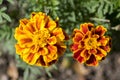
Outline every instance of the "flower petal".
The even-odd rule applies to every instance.
[[[55,36],[50,37],[47,41],[48,43],[48,44],[52,45],[56,44],[57,40]]]
[[[34,33],[36,30],[35,25],[34,27],[35,23],[36,22],[29,22],[24,28],[25,32],[28,32],[30,34],[34,34]]]
[[[91,29],[94,25],[91,23],[83,23],[85,24],[81,24],[80,27],[80,31],[82,31],[85,35],[88,31],[92,30]]]
[[[80,55],[81,53],[84,49],[79,49],[73,52],[74,53],[73,56],[76,60]]]
[[[107,29],[102,26],[97,26],[95,30],[95,34],[97,34],[101,36],[103,36],[107,30]]]
[[[62,28],[55,28],[52,33],[53,35],[57,37],[57,40],[58,38],[61,42],[62,41],[66,38],[65,37],[63,33]]]
[[[20,55],[27,53],[29,53],[30,49],[28,48],[23,48],[18,44],[15,45],[16,51],[16,53]],[[21,51],[22,51],[22,52],[21,53]]]
[[[100,48],[101,48],[107,52],[110,52],[111,49],[109,45],[105,45],[107,46],[100,46]]]
[[[39,48],[38,52],[39,54],[44,56],[48,54],[48,50],[45,46],[44,48]]]
[[[76,43],[78,43],[82,40],[83,36],[81,33],[76,33],[74,39],[73,37],[73,42]]]
[[[57,53],[57,47],[55,46],[50,45],[49,44],[48,49],[50,53],[50,54],[54,54]]]
[[[55,21],[51,20],[50,20],[47,25],[48,26],[44,26],[47,28],[51,31],[57,26]]]
[[[85,49],[81,52],[80,56],[81,54],[81,58],[82,57],[86,60],[88,60],[90,56],[91,55],[87,52],[89,51]]]
[[[42,55],[40,55],[35,64],[35,65],[40,66],[46,66],[45,62]]]
[[[30,21],[27,19],[21,19],[20,22],[21,25],[25,25]],[[21,27],[20,27],[21,29],[23,28]]]
[[[71,50],[74,51],[78,49],[79,44],[72,44],[71,46]]]
[[[94,55],[91,55],[89,59],[89,60],[86,61],[86,64],[89,66],[97,66],[98,65],[98,61],[96,59]]]
[[[57,54],[60,56],[64,54],[62,53],[64,53],[66,49],[66,45],[62,42],[59,43],[58,42],[55,46],[57,47]]]
[[[103,36],[99,38],[98,41],[99,42],[100,42],[102,46],[106,46],[109,41],[109,38],[108,38],[104,36]]]
[[[97,53],[95,55],[96,59],[99,60],[100,60],[107,55],[107,52],[100,48],[97,48]]]

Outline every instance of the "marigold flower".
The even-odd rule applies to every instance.
[[[99,61],[100,61],[105,58],[108,52],[110,52],[111,48],[110,41],[111,43],[111,38],[106,36],[105,37],[105,32],[108,30],[105,28],[101,25],[100,25],[96,27],[94,27],[94,24],[90,23],[85,23],[80,25],[80,29],[74,29],[72,37],[73,43],[71,46],[71,50],[73,51],[73,55],[74,59],[81,63],[85,63],[90,66],[97,66]]]
[[[19,27],[17,27],[15,31],[15,36],[14,34],[16,41],[17,39],[17,44],[15,45],[16,51],[17,54],[27,63],[31,65],[44,66],[48,66],[56,62],[61,55],[65,52],[66,46],[63,41],[68,39],[68,37],[64,31],[59,27],[58,22],[59,21],[54,21],[48,16],[44,13],[40,12],[36,13],[34,11],[31,15],[30,19],[21,19],[20,22]]]

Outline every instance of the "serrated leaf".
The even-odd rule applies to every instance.
[[[105,15],[108,11],[109,7],[110,6],[106,3],[105,7],[103,11],[103,12]]]
[[[99,8],[98,9],[97,14],[99,18],[102,18],[103,16],[103,12],[102,11],[104,4],[104,2],[101,2],[101,4]]]
[[[10,16],[5,13],[1,13],[2,17],[6,19],[7,21],[11,22],[11,18],[9,17]]]
[[[0,4],[2,4],[3,0],[0,0]]]

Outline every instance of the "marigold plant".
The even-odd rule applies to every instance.
[[[110,45],[111,39],[112,38],[105,36],[105,33],[107,30],[104,26],[100,25],[96,27],[94,27],[94,24],[90,23],[85,23],[80,25],[80,29],[74,29],[72,37],[73,44],[71,46],[71,50],[73,51],[73,55],[74,59],[81,63],[85,63],[90,66],[97,66],[99,61],[103,60],[106,56],[109,51],[110,53],[111,47],[111,43]]]
[[[36,13],[37,12],[33,12],[31,15],[30,19],[21,19],[20,22],[19,27],[17,27],[15,31],[15,36],[14,34],[16,41],[17,39],[17,44],[15,45],[16,51],[17,54],[27,63],[31,65],[44,66],[48,66],[56,62],[61,55],[65,52],[66,46],[63,41],[68,39],[68,37],[65,32],[64,32],[62,28],[61,29],[58,23],[58,20],[55,21],[50,18],[50,16],[48,16],[44,13],[40,12]]]

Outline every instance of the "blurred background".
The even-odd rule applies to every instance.
[[[120,0],[0,0],[0,80],[120,80]],[[83,64],[80,64],[72,58],[72,53],[69,48],[70,43],[71,45],[71,40],[65,43],[68,47],[65,53],[59,60],[57,63],[47,68],[35,66],[31,66],[23,62],[15,52],[15,50],[14,46],[16,42],[13,35],[14,35],[14,30],[19,24],[19,20],[23,18],[29,18],[32,11],[33,12],[37,12],[42,11],[40,12],[45,12],[53,18],[54,21],[58,16],[60,18],[59,22],[61,27],[70,35],[72,32],[74,28],[78,28],[81,23],[87,22],[91,22],[95,24],[96,25],[104,25],[108,30],[106,34],[112,37],[112,50],[104,60],[100,62],[99,66],[95,67],[90,67]]]

